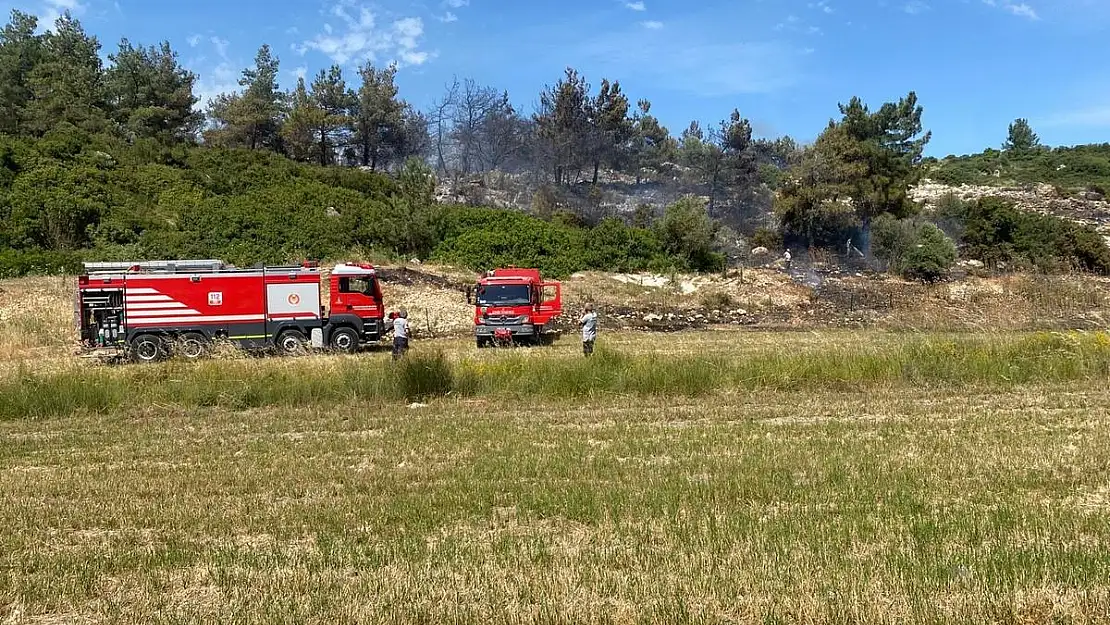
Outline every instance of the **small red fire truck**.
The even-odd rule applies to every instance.
[[[310,346],[353,352],[362,344],[379,341],[385,330],[382,294],[374,266],[359,264],[339,264],[329,273],[329,311],[321,305],[321,270],[314,262],[296,266],[263,266],[239,269],[217,260],[170,260],[149,262],[87,263],[79,279],[75,305],[81,341],[87,348],[112,349],[145,363],[176,355],[191,359],[203,356],[214,340],[223,339],[248,349],[273,348],[285,353],[298,353]]]
[[[479,348],[499,343],[539,343],[555,335],[550,323],[562,314],[561,283],[557,281],[544,281],[537,269],[504,268],[491,271],[479,279],[474,287],[468,290],[467,298],[469,303],[475,306],[474,320],[476,343]]]

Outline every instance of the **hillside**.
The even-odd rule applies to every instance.
[[[927,162],[927,176],[938,182],[954,186],[971,185],[1006,187],[1022,187],[1039,184],[1051,185],[1068,194],[1079,194],[1100,200],[1110,188],[1110,144],[1095,144],[1069,147],[1038,147],[1017,151],[1004,151],[989,149],[976,155],[952,156]]]

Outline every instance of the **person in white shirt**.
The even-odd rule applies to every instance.
[[[580,320],[579,324],[582,330],[583,354],[588,357],[592,355],[596,339],[598,326],[597,317],[592,304],[587,303],[585,307],[585,313]]]
[[[392,357],[396,360],[402,357],[409,347],[409,323],[407,320],[407,310],[402,307],[393,321],[393,332],[394,332]]]

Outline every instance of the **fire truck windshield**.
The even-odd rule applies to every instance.
[[[531,303],[530,290],[529,285],[487,285],[479,286],[477,290],[477,303],[482,306],[508,306],[527,305]]]

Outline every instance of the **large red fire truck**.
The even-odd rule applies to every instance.
[[[310,346],[353,352],[362,344],[379,341],[385,330],[382,294],[374,266],[362,264],[338,264],[329,275],[329,310],[321,306],[321,270],[314,262],[296,266],[263,266],[239,269],[217,260],[152,261],[148,262],[88,263],[79,279],[75,305],[81,339],[85,346],[128,354],[137,361],[152,362],[175,354],[190,359],[205,355],[213,341],[224,339],[247,349],[274,348],[286,353],[299,353]]]
[[[544,281],[538,269],[503,268],[491,271],[479,278],[476,285],[467,292],[468,303],[475,306],[474,320],[476,343],[479,348],[499,343],[539,343],[555,335],[551,323],[562,314],[561,283],[557,281]]]

